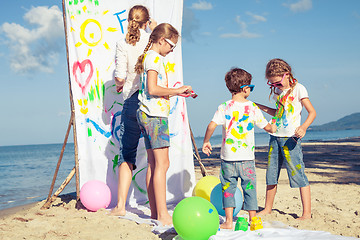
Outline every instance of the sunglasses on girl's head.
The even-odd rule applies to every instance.
[[[282,78],[281,81],[274,83],[272,83],[268,80],[267,84],[272,87],[280,87],[284,85],[282,83],[285,78],[285,76],[289,73],[285,73]]]
[[[254,85],[243,85],[239,88],[241,89],[245,87],[249,87],[251,92],[253,91],[254,87]]]
[[[170,40],[165,38],[165,40],[170,46],[172,51],[176,46],[177,45]]]

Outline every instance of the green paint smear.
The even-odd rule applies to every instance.
[[[138,184],[136,181],[136,175],[148,167],[145,167],[139,170],[139,171],[135,173],[132,179],[133,182],[135,186],[141,193],[146,194],[147,194],[146,190],[142,189]]]
[[[241,126],[239,126],[239,133],[243,133],[243,127]]]
[[[95,97],[97,96],[97,97],[100,101],[103,97],[105,92],[105,87],[103,82],[102,80],[100,84],[98,80],[95,85],[95,87],[91,86],[90,91],[89,90],[88,95],[89,101],[94,101]]]
[[[250,189],[254,189],[254,186],[250,183],[252,182],[249,182],[246,187],[246,190]]]
[[[92,132],[91,128],[88,128],[88,137],[91,137],[92,136]]]
[[[123,104],[119,102],[115,101],[112,106],[108,109],[108,111],[112,111],[110,110],[115,106],[113,105],[118,104],[122,106],[123,106]]]
[[[229,138],[227,139],[226,140],[226,144],[233,144],[234,142],[234,140],[230,138]]]
[[[116,166],[118,166],[119,159],[119,155],[115,155],[113,161],[112,159],[113,164],[113,168],[114,174],[116,171],[115,170]]]

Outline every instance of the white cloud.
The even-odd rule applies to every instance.
[[[185,40],[192,42],[194,41],[193,36],[194,32],[198,30],[199,28],[200,22],[196,18],[194,12],[189,8],[184,6],[183,11],[183,15],[182,34],[182,38]]]
[[[62,11],[56,6],[49,7],[44,6],[32,7],[24,16],[24,20],[34,28],[27,28],[16,23],[5,23],[1,25],[0,30],[7,38],[6,43],[8,44],[10,52],[10,66],[13,71],[21,73],[25,73],[34,71],[51,72],[53,71],[53,67],[57,62],[59,52],[64,41],[64,35],[62,15]]]
[[[195,3],[192,4],[190,8],[192,9],[199,10],[209,10],[213,9],[213,7],[211,3],[205,1],[199,0],[199,2]]]
[[[252,33],[247,30],[247,23],[241,20],[240,16],[236,16],[235,22],[236,21],[237,25],[238,24],[240,28],[240,32],[238,33],[225,33],[220,35],[221,38],[258,38],[262,36],[260,34]]]
[[[251,13],[252,12],[246,12],[246,14],[252,17],[254,22],[252,23],[264,22],[268,21],[267,20],[265,17]]]
[[[312,0],[301,0],[297,2],[292,4],[283,4],[284,6],[289,8],[292,12],[302,12],[307,11],[311,9],[312,9]]]

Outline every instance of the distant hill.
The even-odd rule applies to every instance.
[[[344,117],[336,121],[331,122],[321,125],[310,126],[308,130],[313,131],[326,131],[343,130],[360,129],[360,112],[356,113],[354,113],[350,115]]]

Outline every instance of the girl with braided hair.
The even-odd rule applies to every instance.
[[[147,189],[151,214],[151,218],[159,221],[164,225],[168,225],[172,224],[172,218],[168,212],[166,204],[166,174],[170,164],[169,157],[169,148],[170,142],[169,135],[168,118],[170,111],[170,102],[169,97],[184,94],[190,94],[192,89],[191,86],[182,86],[178,88],[168,88],[168,81],[167,74],[163,58],[175,48],[179,35],[177,30],[171,25],[167,23],[163,23],[154,28],[150,36],[149,41],[143,53],[139,58],[135,68],[137,73],[141,74],[141,85],[139,93],[140,106],[137,112],[137,117],[140,128],[144,138],[147,151],[148,161],[148,166],[146,180]]]
[[[258,104],[259,108],[265,112],[273,116],[272,123],[276,124],[277,128],[276,132],[270,135],[268,162],[266,177],[266,185],[267,183],[266,193],[265,208],[257,215],[262,215],[271,213],[275,196],[277,189],[278,180],[283,161],[285,163],[291,188],[299,188],[303,210],[302,216],[297,219],[301,220],[311,218],[311,196],[309,183],[304,171],[305,166],[303,160],[303,156],[301,146],[301,139],[305,136],[307,128],[309,127],[316,117],[316,112],[310,101],[306,88],[293,77],[292,70],[289,64],[281,59],[273,59],[268,62],[266,68],[265,75],[271,90],[270,96],[273,95],[276,102],[276,109],[274,109]],[[301,113],[303,106],[307,110],[308,115],[304,123],[301,124]]]
[[[126,213],[125,208],[128,191],[132,180],[132,172],[136,167],[136,156],[138,144],[141,132],[136,119],[136,112],[138,105],[139,80],[140,76],[135,71],[135,65],[139,56],[142,54],[143,50],[148,42],[150,34],[145,31],[147,25],[152,30],[156,25],[156,21],[150,21],[148,9],[141,5],[136,5],[130,9],[128,16],[128,31],[125,40],[117,41],[116,50],[116,59],[115,80],[117,92],[121,92],[124,100],[123,109],[121,115],[119,145],[120,143],[119,159],[118,164],[119,168],[118,175],[118,199],[117,206],[112,210],[111,214],[124,216]]]

